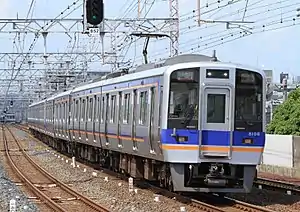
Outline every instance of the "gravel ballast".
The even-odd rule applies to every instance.
[[[0,211],[9,211],[9,203],[12,199],[16,200],[16,211],[28,211],[33,212],[38,211],[36,205],[29,201],[27,198],[19,189],[13,182],[11,182],[1,164],[0,167],[0,203],[1,201],[0,207]]]
[[[33,212],[38,211],[38,209],[36,205],[30,201],[28,199],[23,193],[20,189],[11,179],[16,179],[16,177],[12,178],[10,178],[6,168],[3,168],[8,166],[3,163],[6,163],[7,161],[5,157],[3,141],[2,140],[0,145],[2,152],[0,156],[0,211],[9,211],[10,207],[10,200],[14,199],[15,201],[16,199],[16,211]],[[2,133],[1,136],[2,138]]]

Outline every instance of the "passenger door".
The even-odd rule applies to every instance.
[[[200,138],[200,156],[209,157],[231,157],[232,138],[230,116],[231,118],[231,109],[232,105],[230,101],[231,89],[230,87],[214,86],[208,86],[203,88],[203,94],[199,101],[202,101],[202,110],[200,110],[200,115],[202,123],[200,125],[200,131],[201,129]]]

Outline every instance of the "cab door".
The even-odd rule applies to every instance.
[[[210,85],[212,86],[205,86],[202,91],[202,107],[201,114],[203,114],[201,120],[202,120],[200,132],[200,156],[205,157],[231,157],[232,142],[231,121],[231,112],[232,104],[230,98],[232,91],[231,87],[214,85],[216,86]]]

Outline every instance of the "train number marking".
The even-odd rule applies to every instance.
[[[250,132],[249,131],[248,136],[254,136],[255,137],[260,136],[260,132]]]

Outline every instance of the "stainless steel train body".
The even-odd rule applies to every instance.
[[[160,67],[128,74],[78,87],[29,106],[29,127],[35,131],[47,135],[60,141],[89,147],[93,146],[101,150],[98,154],[108,150],[115,154],[109,163],[135,176],[140,175],[146,179],[163,181],[163,184],[177,191],[206,192],[250,192],[256,172],[256,167],[260,162],[265,142],[265,77],[262,71],[240,65],[206,60],[201,62],[187,62],[186,58],[179,56]],[[80,156],[94,154],[84,151],[79,151]],[[197,56],[193,56],[192,61],[197,61]]]
[[[15,113],[9,113],[2,115],[0,118],[0,122],[13,122],[11,123],[19,122],[19,118],[18,116],[17,118]]]

